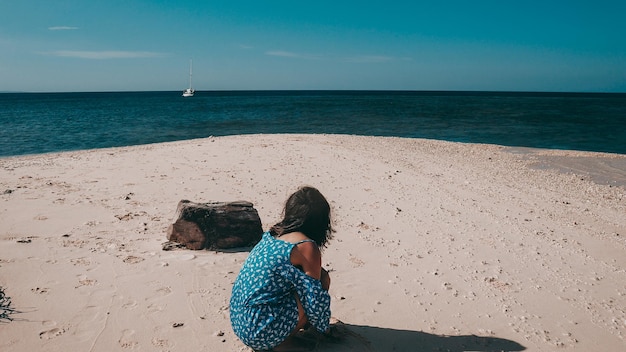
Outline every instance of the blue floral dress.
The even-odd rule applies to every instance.
[[[247,345],[257,350],[272,349],[285,340],[296,327],[298,319],[298,310],[295,294],[299,297],[307,316],[308,321],[321,333],[329,328],[330,312],[330,297],[327,291],[322,288],[321,282],[307,275],[293,265],[290,260],[291,251],[297,244],[288,242],[274,238],[270,233],[266,232],[259,243],[253,248],[245,262],[234,284],[230,304],[230,319],[235,334]]]

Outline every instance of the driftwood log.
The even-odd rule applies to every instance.
[[[197,250],[204,249],[209,249],[213,250],[252,246],[261,240],[262,232],[262,225],[257,211],[249,201],[197,203],[182,199],[178,204],[176,212],[176,221],[167,229],[167,239],[172,242],[178,243],[189,249]]]

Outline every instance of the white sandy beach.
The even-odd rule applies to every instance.
[[[255,204],[265,229],[278,221],[285,198],[303,184],[317,187],[333,205],[335,238],[323,253],[324,267],[331,272],[332,315],[341,321],[345,338],[340,342],[322,341],[316,351],[626,351],[626,155],[516,148],[415,139],[329,135],[247,135],[128,147],[5,158],[0,158],[0,284],[18,312],[0,324],[0,351],[250,351],[232,333],[227,312],[232,284],[248,252],[162,251],[168,229],[181,198],[197,202],[246,200]]]

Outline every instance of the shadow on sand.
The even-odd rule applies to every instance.
[[[495,337],[484,337],[473,335],[454,336],[436,335],[418,331],[402,330],[340,323],[336,325],[335,338],[323,339],[314,351],[413,351],[417,352],[436,351],[456,352],[473,351],[522,351],[527,348],[514,341]]]

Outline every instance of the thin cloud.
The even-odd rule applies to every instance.
[[[304,54],[295,52],[278,50],[266,51],[265,54],[269,56],[274,56],[279,57],[310,60],[327,60],[341,62],[364,64],[373,64],[394,62],[403,61],[412,61],[412,59],[408,57],[399,57],[383,55],[360,55],[345,57],[339,57],[307,54]]]
[[[156,52],[138,51],[82,51],[60,50],[58,51],[48,52],[47,54],[52,56],[63,57],[87,59],[103,60],[108,59],[122,59],[145,58],[162,57],[166,54]]]
[[[361,55],[357,56],[349,57],[345,58],[346,63],[347,62],[354,63],[384,63],[393,61],[397,60],[395,58],[391,56],[375,55]]]
[[[305,54],[286,51],[274,50],[276,51],[266,51],[265,54],[269,56],[273,56],[289,58],[303,59],[310,60],[318,60],[322,58],[321,56],[317,55]]]
[[[285,51],[268,51],[267,50],[266,55],[273,56],[284,57],[297,58],[301,57],[301,55],[296,53]]]
[[[52,31],[69,30],[76,30],[80,29],[78,27],[68,26],[53,26],[47,28]]]

